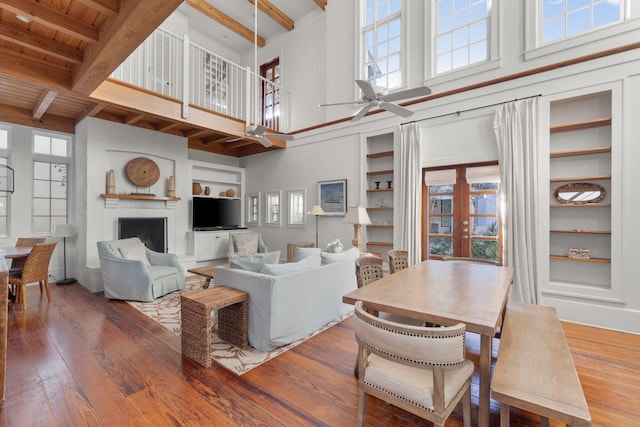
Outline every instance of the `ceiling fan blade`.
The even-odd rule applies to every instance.
[[[374,89],[371,84],[367,81],[361,80],[356,80],[356,83],[360,88],[362,92],[365,99],[371,100],[375,100],[377,97],[376,93]]]
[[[424,86],[420,86],[422,87],[418,87],[401,91],[388,94],[383,96],[382,99],[385,101],[394,101],[424,96],[431,94],[431,88]]]
[[[357,101],[344,102],[334,103],[322,104],[318,104],[319,107],[333,106],[342,105],[347,105],[360,104],[364,103],[360,100],[355,100]]]
[[[363,107],[362,108],[351,120],[352,121],[357,121],[361,119],[374,105],[373,103],[369,103]]]
[[[265,126],[261,125],[252,125],[247,128],[246,132],[251,135],[260,135],[269,129]]]
[[[267,148],[271,147],[274,145],[264,136],[256,136],[255,139],[262,145]]]
[[[380,105],[381,108],[385,110],[393,113],[400,116],[404,117],[408,117],[412,115],[413,111],[395,104],[386,102],[382,102]]]

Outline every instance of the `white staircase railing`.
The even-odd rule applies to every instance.
[[[262,124],[275,131],[288,132],[288,105],[289,93],[286,89],[255,74],[249,67],[245,68],[189,41],[188,36],[181,37],[159,27],[109,76],[114,79],[183,101],[183,118],[188,118],[188,104],[193,105],[251,123]]]

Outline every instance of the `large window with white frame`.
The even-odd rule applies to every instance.
[[[7,236],[9,231],[8,229],[9,219],[8,213],[9,211],[9,193],[4,191],[0,191],[0,236]],[[0,164],[8,167],[9,143],[9,130],[4,128],[0,128]],[[0,171],[0,185],[2,180],[7,179]]]
[[[540,44],[550,43],[580,34],[624,20],[623,7],[626,0],[539,0],[540,15],[538,21],[539,28]]]
[[[361,0],[361,39],[362,43],[361,70],[361,78],[368,81],[375,87],[383,87],[390,90],[401,87],[403,83],[403,66],[404,60],[402,34],[402,0]]]
[[[435,25],[434,43],[435,75],[445,73],[490,59],[490,50],[491,46],[490,39],[492,27],[489,22],[492,10],[492,0],[436,0],[433,12]]]
[[[288,226],[304,226],[306,222],[305,197],[306,192],[303,188],[298,190],[289,190],[288,195]]]
[[[265,192],[265,225],[270,226],[281,226],[281,193],[282,192],[278,191]]]
[[[37,131],[33,135],[33,206],[32,217],[34,234],[48,234],[53,232],[57,224],[63,224],[67,222],[68,183],[71,142],[71,138]]]
[[[246,196],[246,225],[251,226],[260,226],[260,193],[258,192],[256,193],[248,193]]]

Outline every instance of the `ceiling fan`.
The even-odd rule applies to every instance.
[[[395,101],[429,95],[431,93],[431,89],[425,86],[418,87],[391,93],[387,93],[386,88],[378,87],[373,87],[368,81],[362,80],[356,80],[356,83],[359,87],[362,93],[361,99],[356,101],[325,104],[321,104],[318,106],[329,106],[355,104],[364,105],[350,121],[360,120],[370,109],[377,107],[403,117],[410,117],[414,112],[392,102]]]
[[[276,139],[288,141],[294,139],[293,135],[281,134],[267,133],[268,127],[261,125],[257,125],[247,124],[245,130],[245,137],[256,140],[265,147],[269,148],[274,144],[268,139]]]

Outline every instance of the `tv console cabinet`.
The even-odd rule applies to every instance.
[[[229,246],[229,233],[247,233],[253,231],[250,229],[236,229],[234,230],[195,231],[187,232],[188,244],[188,253],[196,257],[197,262],[215,261],[221,259],[226,259]]]

